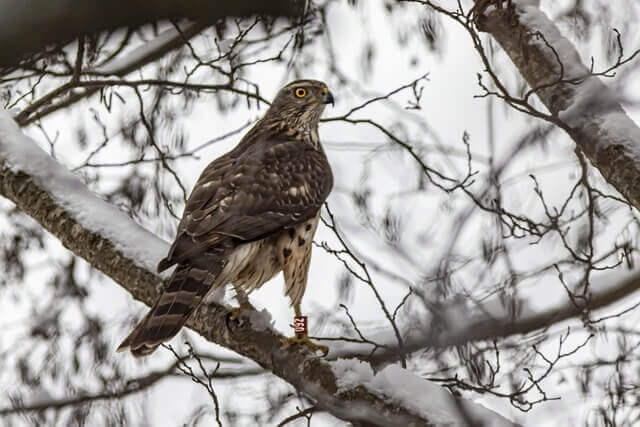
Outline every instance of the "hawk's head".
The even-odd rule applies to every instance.
[[[288,84],[281,89],[276,96],[267,114],[269,116],[287,121],[292,127],[316,127],[320,117],[327,103],[333,105],[334,101],[333,96],[325,83],[317,80],[297,80]]]

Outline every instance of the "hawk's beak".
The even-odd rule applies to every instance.
[[[334,105],[334,98],[331,92],[327,90],[323,95],[323,103],[326,104],[331,104],[333,107]]]

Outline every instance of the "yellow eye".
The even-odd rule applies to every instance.
[[[297,88],[295,91],[295,93],[296,97],[300,98],[304,98],[305,97],[307,93],[306,89],[302,88]]]

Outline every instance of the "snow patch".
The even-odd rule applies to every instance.
[[[341,359],[331,362],[332,370],[336,378],[336,383],[338,386],[338,393],[347,391],[359,385],[364,385],[371,381],[374,376],[373,370],[370,364],[354,358],[352,359]]]
[[[106,75],[112,74],[119,75],[125,71],[131,69],[133,65],[152,55],[174,39],[181,40],[182,36],[180,31],[184,32],[192,25],[188,21],[183,21],[177,24],[179,31],[173,27],[161,33],[154,39],[130,51],[116,59],[91,70],[95,73]]]
[[[402,406],[417,415],[429,420],[437,425],[467,426],[471,420],[474,425],[484,425],[496,427],[511,426],[515,424],[500,415],[478,404],[456,398],[443,388],[410,372],[396,365],[388,366],[376,374],[368,363],[355,359],[339,359],[331,363],[332,370],[336,378],[339,393],[361,386],[390,403]]]
[[[251,310],[244,312],[244,314],[247,314],[250,320],[252,326],[254,330],[259,331],[263,331],[273,329],[274,325],[274,321],[270,313],[265,309],[255,311]]]
[[[23,172],[31,176],[36,184],[42,188],[83,227],[101,236],[112,243],[116,250],[140,266],[150,271],[155,271],[157,264],[169,250],[169,244],[137,224],[127,215],[89,190],[83,182],[40,148],[34,140],[24,134],[6,109],[0,109],[0,155],[13,172]]]
[[[204,303],[207,304],[215,303],[224,305],[224,302],[226,294],[226,286],[221,286],[217,287],[213,287],[209,291],[205,296],[203,300]]]
[[[588,76],[588,70],[583,64],[581,58],[571,42],[564,37],[553,22],[537,7],[526,1],[520,0],[516,3],[520,23],[531,29],[534,32],[538,32],[544,36],[544,40],[540,37],[534,37],[531,42],[540,46],[547,52],[551,61],[557,63],[557,58],[549,48],[548,45],[552,46],[556,51],[563,65],[564,75],[565,78],[574,78]]]

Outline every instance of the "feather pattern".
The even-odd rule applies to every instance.
[[[316,93],[327,93],[325,84],[311,79],[290,83],[280,91],[264,118],[257,122],[233,150],[211,162],[201,174],[186,204],[176,237],[167,255],[158,265],[159,272],[177,265],[158,301],[119,347],[118,351],[128,349],[136,356],[146,355],[177,333],[211,289],[231,283],[247,293],[257,288],[281,271],[285,274],[285,292],[297,308],[305,291],[311,252],[311,242],[317,227],[320,209],[332,189],[333,177],[326,156],[319,142],[317,130],[318,120],[326,102],[319,102]],[[310,99],[301,101],[293,97],[293,90],[301,85],[308,89]]]

